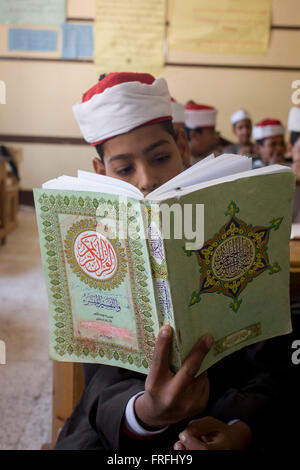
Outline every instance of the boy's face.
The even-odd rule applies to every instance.
[[[263,145],[258,145],[258,152],[264,164],[268,165],[276,163],[280,163],[284,159],[285,151],[285,145],[283,136],[273,136],[265,139],[264,138]]]
[[[203,158],[211,153],[215,148],[217,144],[217,138],[216,133],[214,128],[203,128],[201,134],[195,130],[190,130],[190,143],[189,141],[191,153],[194,157],[199,158]]]
[[[245,119],[237,122],[233,127],[233,131],[234,133],[237,137],[240,145],[246,145],[250,143],[252,131],[252,125],[250,120],[249,119]]]
[[[137,187],[145,196],[184,170],[184,166],[188,167],[190,158],[189,149],[186,136],[183,130],[179,130],[177,134],[177,142],[175,142],[172,136],[159,124],[144,126],[110,139],[103,144],[104,156],[104,165],[99,158],[95,157],[93,161],[94,169],[96,173],[105,175],[125,181]]]

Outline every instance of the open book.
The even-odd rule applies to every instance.
[[[165,324],[170,324],[174,330],[170,363],[174,372],[178,369],[199,337],[206,333],[211,333],[216,341],[201,366],[201,372],[229,354],[247,345],[291,331],[289,300],[289,245],[295,177],[289,167],[277,165],[251,170],[251,158],[226,154],[216,158],[210,156],[184,171],[145,197],[137,188],[121,180],[78,170],[78,177],[61,176],[44,184],[42,189],[34,189],[34,193],[43,264],[48,290],[50,317],[50,357],[54,360],[110,364],[148,374],[158,329]]]

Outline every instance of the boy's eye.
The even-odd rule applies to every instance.
[[[155,163],[160,163],[164,162],[170,158],[170,154],[162,154],[164,155],[158,155],[156,156],[151,160]]]
[[[126,175],[130,173],[133,169],[133,166],[132,165],[128,165],[128,166],[123,167],[115,170],[115,173],[119,175]]]

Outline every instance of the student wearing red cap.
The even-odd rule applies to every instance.
[[[285,148],[284,134],[285,130],[280,120],[272,119],[268,118],[259,122],[259,123],[254,126],[253,131],[253,137],[256,142],[256,152],[259,156],[259,159],[253,161],[253,168],[257,168],[277,163],[282,164],[286,163],[284,159],[286,147]]]
[[[250,155],[254,154],[254,146],[251,141],[252,131],[252,123],[251,118],[248,112],[243,109],[239,109],[232,114],[230,119],[232,126],[232,131],[236,136],[238,140],[237,144],[232,144],[224,149],[224,153],[230,153],[244,155]]]
[[[269,430],[268,421],[280,394],[281,386],[274,381],[274,370],[256,362],[256,356],[264,351],[264,343],[259,343],[232,354],[210,368],[207,372],[195,378],[204,357],[212,345],[213,339],[209,334],[201,337],[176,375],[170,371],[168,361],[172,332],[168,325],[159,330],[150,371],[148,376],[121,368],[103,365],[84,364],[85,386],[81,399],[60,433],[55,449],[76,449],[123,450],[137,452],[144,450],[181,448],[177,436],[185,429],[192,418],[199,418],[203,435],[217,431],[217,440],[212,435],[204,447],[218,449],[245,449],[254,441],[262,439]],[[73,106],[74,113],[84,137],[99,152],[93,163],[96,172],[127,181],[138,187],[145,195],[181,172],[188,165],[189,149],[185,133],[180,128],[175,134],[171,120],[171,101],[166,82],[163,78],[155,79],[149,74],[115,73],[108,75],[83,95],[82,101]]]
[[[211,106],[200,104],[191,101],[186,104],[184,112],[185,128],[189,143],[191,154],[191,164],[195,163],[212,153],[219,154],[216,150],[218,145],[218,136],[215,130],[217,114],[218,110]]]

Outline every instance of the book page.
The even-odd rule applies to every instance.
[[[103,180],[99,183],[90,179],[78,178],[64,175],[57,178],[44,183],[42,186],[45,189],[56,189],[65,190],[82,191],[86,191],[98,193],[111,194],[130,197],[140,200],[143,199],[143,195],[125,186],[119,185],[115,183],[120,180],[118,180],[104,176],[103,175]],[[114,179],[114,184],[109,180]]]
[[[104,175],[93,173],[81,170],[78,170],[77,175],[80,180],[86,180],[94,182],[98,184],[106,184],[111,183],[114,187],[117,186],[117,187],[126,189],[129,191],[136,193],[138,195],[142,196],[142,194],[140,190],[135,186],[125,181]]]
[[[146,197],[154,201],[165,201],[168,199],[177,197],[177,198],[197,191],[201,189],[207,188],[212,186],[216,186],[227,182],[231,182],[236,180],[245,178],[271,174],[275,173],[292,172],[291,168],[284,165],[270,165],[270,166],[251,170],[247,171],[235,172],[237,173],[230,172],[229,176],[223,176],[199,183],[185,188],[179,188],[172,190],[167,191],[162,194],[157,194],[153,196],[154,192]]]
[[[222,176],[226,176],[243,171],[249,171],[252,167],[252,159],[248,157],[231,154],[224,154],[214,159],[205,159],[192,166],[172,179],[149,194],[147,198],[157,197],[161,196],[168,191],[173,190],[179,187],[184,188],[206,181],[212,180]]]

